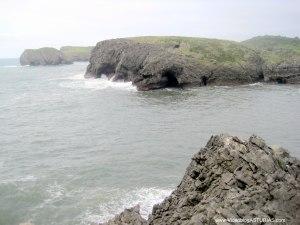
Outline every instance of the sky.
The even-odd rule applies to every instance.
[[[58,48],[65,45],[94,45],[100,40],[123,37],[155,35],[164,36],[169,35],[202,37],[235,40],[239,41],[260,35],[278,35],[291,37],[300,36],[300,0],[0,0],[0,58],[17,57],[27,48],[36,48],[49,46]]]

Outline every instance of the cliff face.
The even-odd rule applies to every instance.
[[[169,44],[153,43],[137,39],[116,39],[99,42],[93,50],[91,56],[89,65],[87,69],[85,77],[94,77],[99,78],[104,74],[116,81],[119,80],[132,81],[135,86],[140,90],[145,90],[172,87],[217,85],[240,84],[255,82],[262,80],[262,60],[255,52],[239,45],[231,42],[215,47],[215,41],[208,42],[209,48],[221,48],[227,58],[225,59],[216,54],[212,56],[208,53],[206,57],[202,58],[198,52],[195,56],[190,48],[181,43],[177,44]],[[234,50],[230,48],[226,49],[228,46],[239,47],[237,51],[238,56],[229,52]],[[188,53],[184,51],[190,49]]]
[[[66,64],[70,64],[76,61],[88,61],[91,53],[92,47],[86,47],[68,46],[64,46],[59,50],[52,48],[47,47],[38,49],[28,49],[24,51],[20,57],[20,64],[23,65],[29,65],[33,66],[42,65],[53,65]]]
[[[50,48],[46,47],[45,48],[35,49],[28,49],[24,51],[20,57],[20,64],[23,65],[30,65],[34,66],[39,65],[54,65],[70,63],[70,62],[65,59],[62,53],[58,50],[54,48]]]
[[[201,149],[192,159],[181,182],[173,193],[161,203],[154,206],[152,211],[146,224],[151,225],[202,225],[231,224],[238,220],[245,221],[240,224],[250,224],[272,224],[270,221],[285,219],[285,223],[278,223],[295,225],[299,224],[300,206],[300,161],[291,157],[284,149],[276,147],[271,148],[260,138],[256,136],[250,137],[248,141],[243,141],[235,137],[224,135],[211,136],[205,148]],[[127,225],[136,225],[146,223],[142,219],[129,223],[125,221],[129,221],[127,212],[126,220],[123,220],[124,212],[106,224]],[[136,214],[139,210],[135,210],[135,218],[137,218]],[[258,218],[256,222],[253,219]]]

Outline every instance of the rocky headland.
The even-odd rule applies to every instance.
[[[225,135],[211,136],[206,146],[193,156],[192,160],[182,180],[172,194],[161,203],[154,206],[152,212],[147,221],[139,215],[139,206],[128,209],[102,225],[203,225],[230,224],[252,224],[262,224],[271,225],[275,220],[279,224],[285,224],[296,225],[300,222],[300,163],[298,159],[291,157],[285,149],[278,147],[269,147],[262,138],[252,135],[247,142],[236,137]]]
[[[294,83],[299,83],[300,59],[298,52],[290,53],[297,56],[291,59],[287,57],[280,63],[271,61],[262,51],[255,47],[256,43],[251,45],[247,42],[240,43],[238,42],[213,39],[180,37],[139,37],[135,38],[128,38],[100,41],[93,50],[91,55],[90,62],[85,75],[88,79],[90,77],[99,78],[104,74],[115,81],[121,80],[126,81],[130,81],[140,90],[148,90],[169,87],[203,86],[210,85],[230,85],[245,84],[257,82]],[[277,50],[272,51],[273,55],[279,54]],[[295,44],[300,46],[300,42]]]
[[[88,61],[91,53],[92,47],[86,47],[68,46],[64,46],[59,50],[54,48],[48,47],[41,48],[37,49],[26,49],[22,54],[20,57],[20,64],[23,65],[29,65],[34,66],[43,65],[43,66],[47,65],[51,65],[70,64],[76,61]]]
[[[189,48],[184,43],[172,44],[163,44],[153,43],[136,39],[115,39],[99,42],[93,50],[91,55],[90,62],[86,72],[86,77],[94,77],[99,78],[104,74],[115,81],[119,80],[130,81],[140,90],[148,90],[169,87],[201,86],[210,85],[220,85],[243,84],[260,81],[264,78],[261,76],[262,70],[262,59],[255,52],[245,47],[237,45],[232,42],[225,42],[217,40],[208,40],[207,46],[215,44],[224,52],[224,57],[213,55],[204,56],[201,58],[197,58],[200,54],[195,55],[184,52],[184,49]],[[224,49],[228,47],[229,44],[232,48],[239,47],[241,55],[235,58],[229,51],[227,56]],[[239,60],[239,64],[231,61]]]

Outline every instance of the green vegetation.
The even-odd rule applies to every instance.
[[[203,38],[189,37],[180,37],[174,36],[168,37],[148,36],[143,37],[135,37],[130,39],[143,43],[160,44],[169,47],[174,50],[191,58],[193,58],[200,62],[210,63],[215,64],[215,63],[222,64],[234,64],[232,63],[242,64],[255,54],[255,51],[237,42],[224,40]]]
[[[72,61],[86,61],[89,59],[91,51],[94,48],[91,46],[86,47],[76,46],[64,46],[60,48],[60,50],[64,55],[67,60]]]
[[[295,64],[300,64],[300,41],[299,37],[291,38],[279,36],[271,36],[265,35],[267,36],[258,36],[242,42],[241,43],[246,46],[254,49],[260,52],[264,60],[269,64],[278,64],[282,63]]]
[[[135,37],[130,39],[143,43],[159,44],[167,47],[198,61],[213,64],[228,64],[230,65],[234,64],[243,65],[247,61],[258,57],[253,57],[260,55],[267,64],[279,64],[283,63],[292,64],[300,64],[300,38],[292,38],[277,36],[258,36],[242,42],[238,42],[223,40],[192,37],[164,36],[146,36],[144,37]]]

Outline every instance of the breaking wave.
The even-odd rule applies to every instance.
[[[100,78],[96,78],[98,79],[93,78],[85,79],[83,74],[78,74],[70,77],[64,78],[63,79],[64,81],[58,84],[62,87],[67,88],[77,89],[80,88],[84,89],[101,90],[110,88],[114,89],[135,91],[136,87],[132,85],[132,82],[123,82],[121,81],[113,82],[112,79],[108,79],[105,75]]]
[[[94,213],[93,210],[87,210],[82,217],[82,224],[100,223],[108,220],[112,218],[117,214],[121,212],[126,208],[132,207],[138,204],[140,205],[140,212],[143,217],[147,219],[148,215],[151,213],[153,205],[161,202],[168,196],[169,196],[173,189],[162,189],[153,187],[151,188],[143,188],[137,189],[127,192],[125,190],[121,191],[116,195],[109,201],[104,203],[100,203],[98,207]]]
[[[259,82],[255,82],[257,83],[252,83],[247,86],[263,86],[263,83]]]

